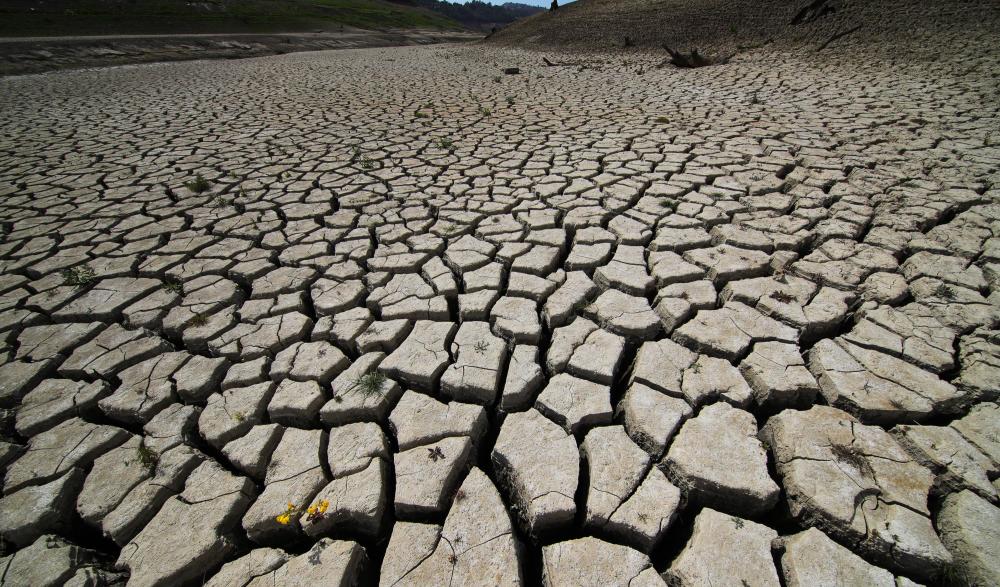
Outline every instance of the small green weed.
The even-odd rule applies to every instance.
[[[137,454],[138,462],[149,471],[151,475],[154,473],[159,460],[159,455],[145,445],[144,441],[141,441],[137,448]]]
[[[361,168],[365,170],[370,170],[375,168],[375,162],[371,160],[369,156],[362,151],[360,147],[354,146],[352,160],[359,163]]]
[[[945,283],[941,283],[935,288],[934,292],[936,296],[948,300],[952,300],[956,298],[956,293],[954,289]]]
[[[353,382],[350,388],[348,388],[347,393],[356,392],[367,398],[380,396],[383,392],[383,387],[387,379],[383,373],[373,370],[363,375]]]
[[[199,194],[209,190],[211,186],[210,182],[204,178],[203,174],[197,174],[195,179],[184,183],[184,186],[190,191],[194,193]]]
[[[183,294],[183,285],[179,282],[172,280],[168,279],[162,284],[161,288],[165,291],[172,293],[179,294]]]
[[[659,202],[661,207],[665,209],[670,209],[668,210],[674,211],[677,209],[678,205],[677,201],[670,199],[664,199]]]
[[[65,284],[77,287],[81,287],[89,284],[95,280],[96,274],[94,270],[88,265],[83,265],[65,269],[61,273],[64,280]]]

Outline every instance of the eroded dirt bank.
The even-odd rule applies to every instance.
[[[0,75],[28,74],[56,70],[144,63],[206,59],[235,59],[296,52],[352,48],[398,46],[466,42],[481,38],[481,34],[449,31],[371,31],[359,29],[348,29],[343,32],[248,34],[145,35],[64,37],[0,38]]]

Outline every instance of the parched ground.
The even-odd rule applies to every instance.
[[[261,585],[378,583],[384,585],[894,585],[999,582],[1000,307],[1000,53],[979,37],[912,57],[856,53],[839,43],[820,51],[747,50],[729,64],[689,71],[660,66],[658,53],[551,57],[564,65],[543,66],[542,54],[484,47],[432,47],[330,51],[235,61],[159,64],[0,79],[0,347],[2,584]]]

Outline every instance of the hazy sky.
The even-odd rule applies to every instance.
[[[551,0],[484,0],[492,4],[501,5],[510,2],[549,7],[551,3]],[[572,2],[572,0],[560,0],[560,6]],[[450,0],[454,2],[464,3],[469,0]]]

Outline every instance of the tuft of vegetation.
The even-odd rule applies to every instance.
[[[489,346],[487,342],[483,341],[478,341],[474,346],[474,350],[479,354],[484,354],[488,350]]]
[[[508,106],[513,106],[515,103],[515,97],[510,95],[506,96],[505,100]]]
[[[437,461],[441,459],[446,458],[442,450],[438,445],[432,448],[428,448],[428,458],[433,461]]]
[[[93,282],[97,276],[95,272],[88,264],[65,269],[61,273],[65,284],[77,287],[83,287]]]
[[[944,283],[941,283],[935,288],[934,293],[937,297],[948,300],[954,300],[956,296],[955,290],[950,286]]]
[[[794,296],[782,291],[778,290],[771,293],[769,297],[781,303],[787,304],[795,301]]]
[[[659,204],[662,208],[672,210],[670,211],[675,211],[678,206],[678,201],[671,199],[663,199],[659,201]]]
[[[183,294],[183,286],[180,282],[168,279],[163,282],[161,288],[165,291],[179,295]]]
[[[382,373],[376,370],[372,370],[355,380],[345,393],[357,392],[366,398],[379,397],[385,392],[383,388],[388,378]]]
[[[435,146],[443,150],[452,151],[454,150],[455,146],[454,142],[450,138],[442,137],[435,142]]]
[[[231,203],[221,196],[216,196],[210,201],[210,206],[214,208],[222,208],[227,206]]]
[[[205,326],[208,322],[208,316],[203,313],[198,313],[190,320],[189,325],[194,328]]]
[[[430,115],[420,110],[417,110],[414,114],[415,118],[422,119],[429,118]]]
[[[831,451],[836,459],[850,465],[862,474],[870,478],[874,478],[874,472],[866,457],[853,445],[850,446],[838,444],[831,444]]]
[[[370,158],[358,145],[353,148],[352,158],[352,162],[358,162],[361,168],[365,170],[370,170],[375,168],[375,163]]]
[[[479,114],[486,117],[490,116],[493,112],[489,108],[484,106],[480,106],[478,110]]]
[[[147,469],[150,475],[154,474],[159,461],[159,455],[155,452],[146,446],[144,441],[141,441],[137,448],[137,459],[140,464]]]
[[[204,178],[203,174],[197,174],[195,179],[184,183],[184,186],[193,193],[200,194],[208,191],[211,187],[210,182]]]
[[[668,117],[664,116],[660,116],[656,117],[655,122],[659,124],[667,124],[671,121]]]

